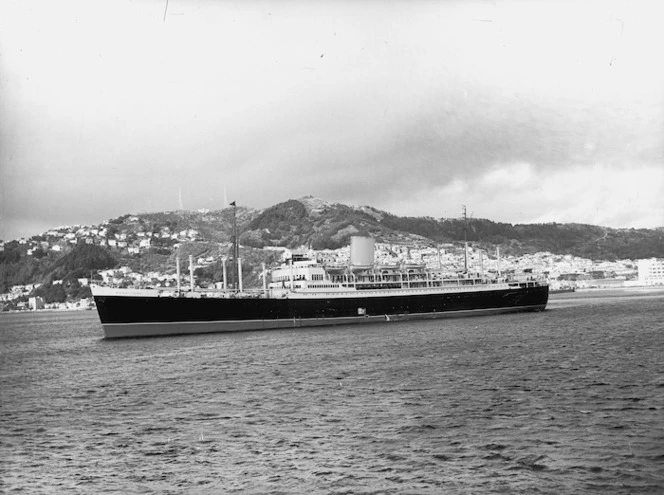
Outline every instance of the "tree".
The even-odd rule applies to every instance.
[[[33,251],[33,257],[36,259],[40,259],[48,255],[47,254],[42,248],[38,248]]]
[[[91,271],[108,269],[117,266],[118,262],[107,250],[98,246],[86,244],[82,244],[76,246],[72,251],[61,258],[56,262],[52,274],[55,278],[78,278],[89,277]]]
[[[49,283],[39,287],[33,291],[33,295],[42,297],[46,303],[61,303],[66,301],[67,295],[65,290],[62,284],[55,284]]]

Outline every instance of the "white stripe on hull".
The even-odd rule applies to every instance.
[[[186,322],[120,323],[111,323],[103,324],[105,338],[123,338],[157,336],[192,334],[229,332],[322,326],[326,326],[393,321],[401,321],[423,319],[432,319],[487,315],[506,313],[540,311],[545,309],[545,304],[527,306],[517,306],[502,308],[492,308],[441,312],[421,313],[330,318],[321,318],[265,320],[243,320],[199,322],[192,321]]]

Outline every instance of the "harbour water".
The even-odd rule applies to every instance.
[[[540,313],[326,328],[104,341],[96,312],[0,314],[0,491],[4,493],[591,493],[663,493],[664,483],[664,292],[628,292],[569,293],[552,296],[547,311]]]

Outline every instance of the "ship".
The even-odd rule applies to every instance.
[[[326,264],[311,251],[291,251],[279,266],[271,271],[270,282],[264,265],[262,274],[263,286],[259,289],[245,289],[242,285],[242,267],[236,246],[231,273],[237,273],[236,284],[227,283],[226,262],[224,266],[223,286],[212,289],[201,289],[194,285],[193,262],[189,257],[190,287],[181,287],[179,259],[177,263],[177,288],[136,289],[93,286],[92,293],[106,339],[175,335],[347,325],[540,311],[545,310],[550,289],[546,281],[532,277],[517,279],[470,273],[466,268],[456,274],[414,263],[379,265],[374,262],[374,238],[354,235],[350,243],[350,261],[343,265]]]

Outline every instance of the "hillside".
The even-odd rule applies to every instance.
[[[356,207],[306,197],[296,200],[290,200],[262,210],[240,207],[236,208],[237,224],[247,277],[256,282],[261,263],[275,263],[274,251],[264,251],[264,247],[290,247],[309,246],[316,250],[340,248],[347,245],[352,235],[371,235],[379,242],[423,246],[446,244],[461,245],[465,236],[472,245],[492,251],[497,245],[505,255],[519,256],[543,251],[597,260],[635,259],[664,256],[664,229],[614,229],[582,224],[506,224],[484,219],[437,219],[430,217],[400,217],[368,206]],[[189,254],[197,258],[215,259],[229,254],[233,232],[233,208],[217,211],[189,212],[183,211],[125,215],[96,226],[58,228],[28,239],[0,244],[0,293],[6,292],[11,286],[83,278],[107,268],[126,266],[139,273],[174,271],[176,251],[185,262]],[[199,275],[212,279],[216,267]]]
[[[354,207],[326,202],[313,198],[301,198],[280,203],[262,211],[246,225],[241,238],[243,243],[257,247],[275,245],[292,247],[310,244],[314,249],[337,248],[348,244],[351,235],[369,234],[382,242],[423,244],[458,243],[463,242],[464,237],[473,244],[492,249],[498,245],[505,254],[520,255],[543,251],[561,254],[569,254],[594,260],[634,259],[664,256],[664,229],[616,229],[580,224],[506,224],[484,219],[437,219],[430,217],[401,217],[370,207]]]

